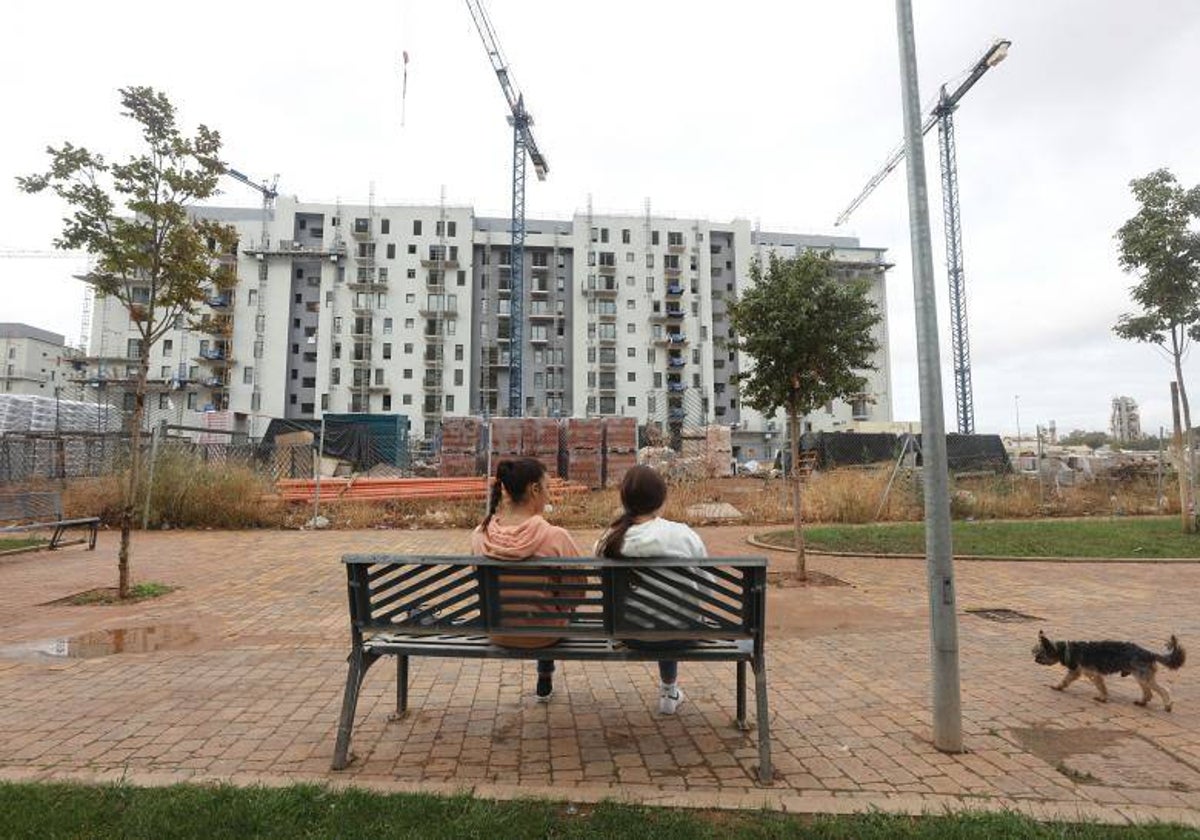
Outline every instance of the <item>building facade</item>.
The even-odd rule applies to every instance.
[[[0,393],[54,397],[57,390],[69,382],[72,371],[71,361],[79,355],[74,349],[66,346],[62,335],[20,323],[0,323]]]
[[[205,208],[198,212],[238,228],[237,287],[211,295],[201,314],[181,324],[152,350],[151,377],[166,396],[153,403],[177,412],[230,411],[236,427],[256,437],[273,417],[313,419],[328,411],[406,414],[414,436],[432,438],[446,414],[506,415],[513,334],[510,238],[507,219],[476,216],[470,207],[313,204],[281,199],[265,219],[259,209]],[[748,281],[751,261],[773,252],[786,257],[811,249],[831,251],[840,277],[867,277],[884,318],[877,331],[881,347],[865,393],[805,419],[806,430],[852,429],[854,422],[891,421],[884,250],[860,246],[854,238],[754,232],[748,223],[586,213],[562,220],[528,220],[523,288],[522,373],[523,413],[530,416],[624,415],[668,427],[729,424],[749,457],[766,457],[784,423],[740,404],[735,377],[746,363],[731,346],[728,304]],[[95,308],[89,361],[96,372],[122,379],[131,369],[137,338],[117,301],[99,300]]]

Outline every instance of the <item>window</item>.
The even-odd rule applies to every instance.
[[[195,410],[197,407],[197,395],[194,391],[187,394],[187,408],[190,410]]]
[[[389,317],[385,317],[383,320],[383,334],[388,335],[392,334],[393,326],[393,319]],[[338,330],[335,325],[335,332],[339,331]],[[335,322],[341,320],[335,318]]]
[[[163,365],[160,369],[160,378],[165,380],[171,377],[171,365]],[[10,370],[9,375],[13,375],[11,370],[12,366],[10,365]]]
[[[402,405],[412,405],[412,398],[411,394],[403,394],[402,397]]]
[[[412,373],[413,373],[412,369],[404,369],[402,374],[404,379],[412,379]]]
[[[392,399],[390,394],[384,394],[382,398],[382,411],[390,411]]]
[[[627,374],[627,382],[636,382],[636,372],[630,370]]]
[[[392,343],[383,343],[382,358],[387,360],[392,358]]]
[[[455,369],[454,374],[454,386],[462,386],[464,383],[463,369]]]
[[[464,357],[464,345],[460,344],[455,345],[454,357],[455,361],[462,361]]]
[[[659,245],[660,240],[660,236],[659,231],[656,230],[651,232],[651,244],[656,246]]]
[[[654,257],[654,253],[646,253],[646,268],[653,268],[655,263]]]
[[[329,408],[329,394],[326,393],[321,395],[321,410],[326,412]]]
[[[413,343],[405,343],[402,351],[406,354],[413,354]]]
[[[394,259],[396,255],[396,248],[394,243],[389,243],[386,247],[386,257],[389,259]]]
[[[445,407],[447,412],[453,412],[455,404],[453,395],[446,395],[445,400]]]
[[[447,226],[447,237],[456,237],[456,221],[448,221]]]
[[[246,366],[243,371],[243,384],[253,384],[254,370],[252,366]]]
[[[635,253],[632,251],[626,251],[626,262],[631,263],[635,261]]]
[[[627,357],[632,358],[636,358],[636,347],[627,347]]]
[[[646,291],[650,292],[654,292],[655,282],[653,276],[646,276]]]
[[[636,323],[627,323],[627,334],[636,334]]]
[[[422,233],[422,224],[421,220],[413,220],[413,226],[412,231],[414,236],[420,236]],[[410,253],[415,253],[415,245],[409,247],[411,248]]]
[[[677,247],[684,245],[682,234],[681,232],[673,231],[668,233],[668,245]]]
[[[331,368],[330,375],[330,381],[331,385],[340,385],[340,368],[335,367]]]
[[[408,268],[406,271],[406,279],[416,279],[416,272],[415,268]]]
[[[354,232],[357,234],[365,234],[370,233],[370,219],[368,218],[359,217],[354,219]]]
[[[622,229],[621,234],[621,240],[623,244],[629,244],[631,240],[631,233],[630,229]]]
[[[629,396],[627,399],[627,405],[630,407],[636,407],[636,396]]]
[[[342,327],[343,319],[339,316],[335,316],[333,320],[333,330],[334,334],[340,334],[342,331]],[[386,318],[385,321],[386,324]]]
[[[263,340],[256,340],[254,343],[253,354],[255,358],[262,358],[264,350],[264,344]]]
[[[409,330],[414,329],[415,325],[415,320],[411,318],[406,318],[404,321],[404,328]]]
[[[381,220],[381,227],[380,229],[382,234],[390,234],[390,220],[386,218]]]
[[[626,280],[626,287],[632,287],[636,285],[636,281],[635,277],[631,275],[627,275]]]

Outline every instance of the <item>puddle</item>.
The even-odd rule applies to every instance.
[[[189,625],[177,624],[165,624],[140,627],[101,630],[70,637],[36,641],[0,647],[0,657],[70,659],[91,659],[123,653],[142,653],[183,648],[197,641],[199,636]]]
[[[988,620],[1003,623],[1016,623],[1034,621],[1045,621],[1040,617],[1023,613],[1007,608],[970,608],[965,610],[965,613]]]

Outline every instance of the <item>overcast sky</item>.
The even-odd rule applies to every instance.
[[[552,167],[548,181],[529,185],[529,216],[569,216],[592,198],[597,212],[640,212],[648,196],[656,214],[759,220],[764,230],[851,234],[890,251],[889,311],[896,419],[919,417],[904,168],[899,168],[842,229],[832,223],[901,137],[894,3],[883,0],[811,2],[570,2],[490,0],[490,16],[535,120],[535,134]],[[1147,430],[1169,423],[1169,364],[1153,349],[1116,340],[1110,327],[1127,307],[1130,278],[1117,268],[1113,233],[1134,210],[1127,181],[1164,165],[1188,185],[1199,182],[1200,3],[1190,0],[1009,0],[917,0],[916,31],[923,100],[928,102],[942,82],[959,77],[997,36],[1014,41],[1009,56],[963,99],[956,121],[977,430],[1011,432],[1018,393],[1022,430],[1056,419],[1059,430],[1107,427],[1110,398],[1121,393],[1139,400]],[[280,191],[308,200],[365,200],[373,181],[377,202],[434,203],[443,184],[449,200],[494,216],[508,214],[510,142],[503,100],[464,3],[453,0],[361,0],[353,4],[210,1],[177,15],[169,3],[113,1],[14,4],[5,10],[6,46],[0,53],[7,118],[0,136],[0,249],[49,249],[64,210],[54,198],[20,195],[12,178],[43,167],[45,145],[68,139],[113,156],[132,150],[133,134],[118,114],[118,86],[146,83],[169,93],[188,129],[201,121],[221,131],[229,164],[258,178],[279,174]],[[83,290],[70,259],[6,259],[0,262],[0,320],[24,321],[78,338]],[[948,427],[955,426],[935,132],[926,138]],[[257,194],[231,180],[220,203],[254,206]],[[410,53],[405,123],[401,126],[401,50]]]

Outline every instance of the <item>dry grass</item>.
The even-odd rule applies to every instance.
[[[247,467],[206,464],[184,455],[168,454],[159,459],[153,494],[150,527],[221,528],[300,528],[312,518],[312,504],[279,501],[264,480]],[[1165,507],[1158,508],[1152,480],[1096,481],[1082,486],[1040,490],[1036,478],[1007,475],[960,478],[953,482],[952,513],[955,519],[982,519],[1178,513],[1178,492],[1173,484],[1164,485]],[[876,519],[891,470],[885,469],[844,469],[814,474],[804,483],[802,504],[805,523],[853,524],[880,521],[917,521],[924,515],[919,483],[901,473]],[[784,480],[741,477],[673,483],[664,516],[697,525],[705,521],[687,512],[693,505],[727,501],[743,514],[740,523],[751,525],[791,524],[790,489]],[[387,528],[472,528],[484,517],[483,501],[389,500],[377,501],[322,502],[320,511],[336,529]],[[63,497],[67,515],[99,515],[106,524],[118,525],[124,475],[70,482]],[[610,489],[559,497],[549,519],[560,526],[579,529],[604,528],[620,510],[617,491]]]

